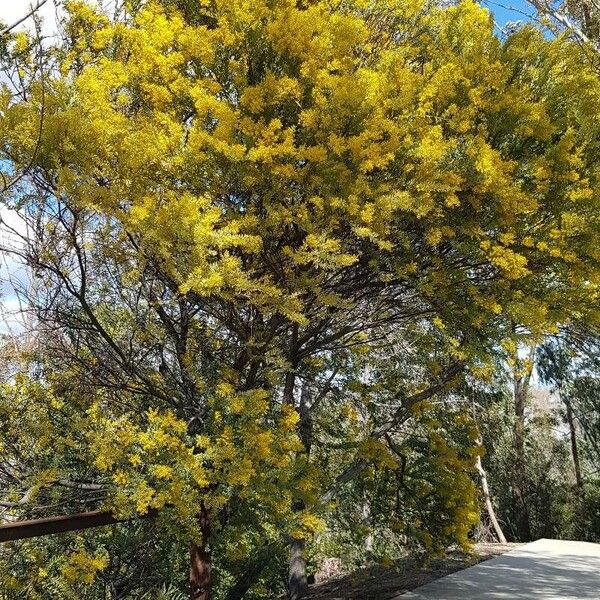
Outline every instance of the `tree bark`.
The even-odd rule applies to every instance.
[[[210,534],[210,521],[209,514],[206,508],[202,505],[199,520],[200,527],[202,538],[200,543],[192,545],[190,552],[190,596],[191,600],[211,600],[212,594],[212,559],[211,554],[208,548],[208,538]]]
[[[305,548],[305,539],[292,539],[290,545],[290,555],[288,579],[289,600],[299,600],[305,596],[308,590],[308,584],[306,570],[306,562],[304,554]]]
[[[533,359],[535,355],[535,347],[531,348],[529,358],[529,364],[523,365],[520,359],[516,356],[513,376],[514,392],[514,417],[515,467],[516,467],[514,487],[514,493],[517,516],[517,529],[520,541],[528,541],[532,539],[526,495],[527,485],[527,477],[525,449],[525,407],[532,371]]]
[[[371,510],[369,500],[365,494],[362,505],[361,514],[363,526],[369,529],[364,541],[365,556],[367,560],[371,560],[373,553],[374,542],[373,533],[371,529]]]
[[[297,350],[298,342],[298,326],[296,323],[292,328],[288,358],[290,367],[285,376],[283,395],[283,403],[293,405],[295,404],[294,393],[296,378],[296,370],[298,366],[298,354]]]
[[[288,576],[288,588],[290,600],[298,600],[304,597],[308,590],[308,582],[306,566],[305,552],[306,540],[293,538],[290,544],[290,556]],[[310,396],[308,384],[305,380],[301,388],[299,412],[300,420],[298,424],[298,434],[301,440],[306,454],[310,455],[312,444],[312,417],[309,404]],[[294,505],[294,510],[299,511],[305,508],[303,501],[299,501]]]
[[[305,540],[292,538],[290,542],[290,548],[288,572],[288,595],[290,600],[299,600],[306,595],[308,588],[306,566],[306,561],[304,556],[305,546]],[[290,353],[290,360],[293,370],[286,374],[283,398],[285,404],[295,405],[294,393],[296,378],[295,370],[297,365],[297,357],[295,353],[295,347],[297,339],[297,328],[295,328],[292,337],[292,350]],[[303,417],[307,413],[302,409],[306,399],[307,388],[305,383],[302,390],[301,406],[298,410],[300,418],[298,426],[298,433],[306,449],[306,437],[307,431],[303,422]],[[293,508],[294,511],[301,511],[304,507],[303,502],[296,502]]]
[[[500,543],[506,544],[507,542],[506,538],[496,516],[495,510],[491,498],[486,472],[483,467],[481,456],[477,454],[476,463],[476,468],[480,476],[482,491],[484,498],[485,506],[493,528],[497,538]],[[476,401],[474,395],[472,398],[472,409],[473,419],[479,429],[477,417]],[[477,440],[477,445],[484,447],[481,434]]]
[[[577,488],[582,491],[583,487],[583,482],[580,465],[577,441],[577,437],[574,418],[570,400],[565,400],[566,412],[566,417],[570,432],[570,437],[571,449],[574,467]]]

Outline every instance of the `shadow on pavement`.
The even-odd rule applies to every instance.
[[[600,600],[600,556],[585,556],[570,554],[533,556],[526,553],[504,555],[468,569],[430,583],[409,594],[398,596],[399,599],[474,600],[517,600],[550,599],[556,600],[577,599]]]

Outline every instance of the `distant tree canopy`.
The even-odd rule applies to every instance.
[[[97,482],[96,500],[77,498],[77,507],[99,501],[124,516],[160,509],[166,538],[192,542],[194,598],[209,598],[213,561],[221,590],[244,579],[244,561],[267,544],[291,545],[290,591],[301,595],[304,544],[324,528],[331,502],[358,478],[380,491],[380,506],[397,509],[412,464],[415,487],[403,493],[431,511],[393,522],[396,534],[435,551],[455,542],[468,546],[468,532],[477,518],[477,495],[469,474],[477,454],[477,433],[467,412],[456,405],[441,410],[427,402],[436,395],[446,395],[464,372],[484,376],[488,352],[499,344],[514,348],[515,332],[540,335],[575,317],[597,325],[600,90],[597,78],[577,46],[526,27],[502,43],[494,35],[490,15],[470,0],[446,9],[415,1],[168,0],[126,3],[114,18],[85,2],[69,1],[60,44],[40,50],[25,33],[10,38],[4,65],[14,81],[0,92],[0,160],[5,204],[19,211],[29,226],[28,236],[12,250],[31,268],[32,284],[22,292],[35,318],[40,350],[1,391],[9,472],[1,476],[19,511],[18,490],[33,489],[30,499],[55,493],[58,480]],[[79,551],[59,569],[67,582],[80,576],[90,581],[108,567],[108,559]],[[13,587],[21,585],[14,570],[5,569]]]
[[[542,24],[548,27],[556,33],[566,34],[585,46],[594,53],[600,52],[600,8],[595,0],[527,0],[536,10],[541,20]],[[593,59],[593,63],[598,67],[598,62]]]

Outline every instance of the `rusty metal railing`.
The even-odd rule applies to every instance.
[[[72,531],[82,530],[124,522],[130,520],[118,518],[110,511],[102,511],[98,510],[72,515],[57,516],[24,521],[19,521],[0,525],[0,542],[4,542],[62,533]],[[156,516],[157,511],[153,510],[136,518],[150,518]]]

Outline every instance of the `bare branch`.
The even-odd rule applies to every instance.
[[[0,31],[0,35],[5,35],[13,30],[25,21],[34,15],[48,0],[38,0],[37,4],[30,9],[25,15],[13,23],[9,25]]]
[[[540,14],[549,16],[572,33],[576,37],[579,42],[586,44],[590,44],[590,39],[581,28],[576,26],[566,13],[556,9],[546,2],[539,0],[527,0],[529,4],[533,6]]]

